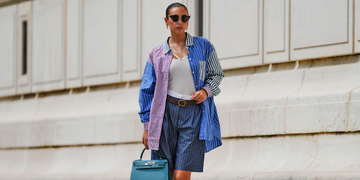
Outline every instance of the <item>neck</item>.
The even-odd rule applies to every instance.
[[[181,44],[185,42],[186,40],[186,33],[183,33],[179,35],[180,34],[171,33],[171,41],[172,43]]]

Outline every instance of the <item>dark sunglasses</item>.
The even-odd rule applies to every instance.
[[[177,22],[179,20],[179,16],[177,15],[170,15],[169,17],[171,18],[173,22]],[[188,21],[190,18],[190,16],[186,15],[182,15],[181,18],[182,22],[184,22],[184,23]]]

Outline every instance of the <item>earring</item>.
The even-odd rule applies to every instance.
[[[168,25],[166,25],[167,30],[168,29]]]

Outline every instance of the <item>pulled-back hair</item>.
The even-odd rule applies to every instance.
[[[178,2],[174,3],[173,3],[169,5],[166,9],[166,17],[168,20],[169,11],[171,8],[176,7],[181,7],[185,8],[185,9],[188,13],[188,10],[186,6]]]

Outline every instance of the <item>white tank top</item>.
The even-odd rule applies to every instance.
[[[188,57],[180,58],[174,54],[174,56],[178,58],[179,59],[173,59],[170,66],[170,75],[168,89],[168,95],[175,97],[180,99],[189,100],[191,99],[192,95],[196,90],[195,88],[191,70],[189,62]]]

